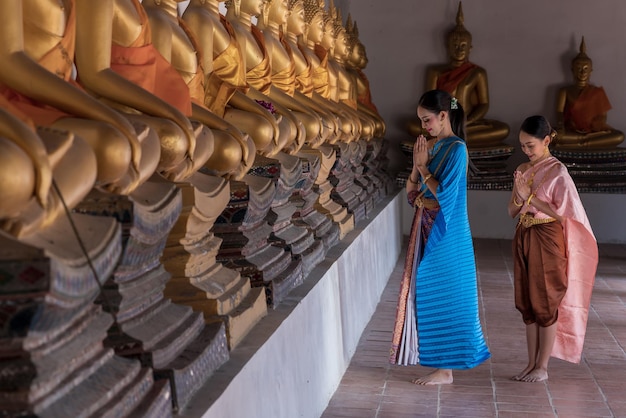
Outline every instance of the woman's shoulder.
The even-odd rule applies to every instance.
[[[453,135],[445,139],[445,141],[450,143],[453,144],[459,142],[457,143],[462,143],[465,147],[465,140],[455,135]]]

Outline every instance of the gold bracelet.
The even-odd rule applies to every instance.
[[[534,194],[531,194],[527,200],[526,202],[529,207],[531,204],[531,200],[535,197]]]
[[[419,183],[417,182],[412,180],[411,175],[409,175],[408,180],[409,182],[417,185]]]
[[[422,181],[422,184],[426,184],[428,180],[432,178],[432,174],[429,174],[425,176]]]
[[[523,202],[518,202],[516,196],[513,197],[513,202],[515,206],[520,207],[524,206],[523,205]]]

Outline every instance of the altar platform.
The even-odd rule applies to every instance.
[[[390,276],[396,264],[402,249],[401,206],[406,205],[402,192],[395,192],[386,198],[375,210],[369,218],[362,222],[339,243],[330,250],[325,260],[313,270],[303,284],[292,291],[277,308],[270,311],[230,354],[230,360],[215,372],[184,409],[178,412],[179,417],[232,418],[251,417],[320,417],[341,380],[355,352],[362,333],[374,312]]]

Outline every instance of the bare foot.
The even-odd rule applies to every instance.
[[[512,377],[511,376],[511,380],[518,381],[522,381],[524,377],[526,377],[534,368],[534,366],[529,365],[520,373]]]
[[[448,369],[438,369],[425,376],[412,380],[412,383],[420,385],[429,385],[448,384],[452,384],[453,380],[452,370]]]
[[[521,379],[521,381],[526,382],[539,382],[544,381],[548,379],[548,375],[547,370],[543,369],[535,368],[525,376]]]

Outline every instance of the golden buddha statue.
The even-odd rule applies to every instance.
[[[266,48],[265,39],[258,27],[252,23],[252,16],[257,18],[262,15],[263,0],[231,0],[226,2],[227,11],[226,17],[233,27],[236,39],[242,52],[242,61],[246,70],[246,80],[250,89],[248,93],[256,100],[268,102],[281,117],[279,128],[279,136],[273,152],[274,156],[279,150],[294,154],[303,146],[307,135],[303,124],[291,110],[303,113],[311,113],[311,111],[283,91],[272,84],[272,70],[270,62],[270,56]],[[315,129],[310,125],[308,129]]]
[[[63,204],[72,209],[94,186],[96,179],[96,173],[93,169],[97,163],[95,154],[88,143],[68,132],[54,130],[50,128],[40,128],[38,132],[32,120],[2,96],[0,98],[0,229],[19,238],[26,237],[50,225],[64,210]],[[75,178],[80,178],[82,182],[76,183]],[[56,191],[51,187],[54,180]]]
[[[461,2],[460,1],[456,19],[456,25],[448,34],[446,44],[450,63],[432,66],[427,70],[425,90],[439,89],[446,91],[458,99],[467,115],[466,140],[469,148],[481,148],[500,145],[508,136],[509,128],[505,123],[485,118],[489,108],[489,98],[487,72],[483,68],[469,61],[469,54],[472,47],[472,37],[469,31],[465,28]],[[424,134],[419,121],[409,123],[409,133],[413,136]]]
[[[200,122],[211,129],[215,139],[214,152],[204,166],[211,173],[229,178],[241,179],[249,170],[253,163],[256,153],[254,142],[237,128],[212,112],[205,106],[205,75],[200,57],[204,54],[195,36],[178,15],[178,5],[182,0],[144,0],[142,4],[148,14],[154,46],[172,65],[180,74],[189,88],[192,102],[192,113],[191,118]]]
[[[259,26],[263,32],[272,70],[272,84],[277,87],[302,105],[309,112],[302,112],[292,109],[298,119],[302,121],[307,133],[307,142],[310,146],[317,147],[329,137],[333,125],[333,117],[321,103],[313,100],[312,80],[305,74],[307,65],[306,61],[298,49],[296,35],[289,32],[289,28],[298,31],[304,31],[304,9],[301,1],[288,0],[272,0],[265,3]],[[294,12],[294,8],[299,8],[299,12]],[[288,41],[291,36],[292,43]]]
[[[352,130],[351,120],[344,109],[332,98],[329,86],[328,53],[321,45],[324,34],[324,20],[325,12],[323,8],[323,1],[315,0],[303,0],[304,28],[299,27],[303,24],[298,16],[290,16],[288,22],[288,37],[293,50],[299,52],[294,54],[294,59],[296,63],[297,83],[302,86],[302,91],[306,93],[310,90],[312,99],[324,106],[332,113],[334,117],[332,130],[333,134],[327,139],[327,143],[334,144],[338,139],[349,140]],[[297,49],[294,45],[295,36],[297,40]],[[332,33],[328,37],[333,40]],[[310,78],[305,74],[310,73]]]
[[[572,61],[571,69],[576,83],[560,89],[557,96],[557,140],[555,144],[557,148],[575,149],[580,148],[602,148],[618,146],[624,139],[624,134],[620,131],[614,129],[606,123],[607,113],[612,107],[603,88],[592,85],[589,81],[592,70],[592,60],[587,56],[585,42],[583,36],[580,46],[578,55]]]
[[[267,101],[267,98],[247,84],[245,66],[239,45],[235,38],[234,30],[229,22],[219,11],[220,0],[190,0],[182,18],[195,37],[201,51],[202,66],[206,76],[204,103],[213,112],[251,137],[258,152],[264,155],[275,154],[280,135],[277,117],[255,100]]]
[[[9,112],[10,103],[0,95],[0,148],[2,152],[0,156],[0,181],[2,185],[0,191],[3,197],[0,201],[0,219],[5,219],[19,214],[33,198],[42,209],[48,205],[48,198],[52,184],[52,170],[47,149],[41,139],[36,135],[34,126],[29,119],[20,120],[18,116]],[[72,138],[68,134],[68,140]]]
[[[0,17],[6,20],[1,26],[0,58],[3,64],[0,68],[0,96],[39,126],[46,126],[69,132],[87,141],[96,155],[98,163],[87,169],[82,175],[73,177],[74,187],[80,191],[93,175],[97,175],[96,186],[118,193],[130,193],[141,183],[153,174],[160,157],[158,138],[143,125],[137,123],[133,124],[121,115],[88,94],[72,80],[76,17],[76,7],[73,0],[52,1],[46,0],[34,0],[26,2],[19,0],[6,0],[0,4]],[[57,166],[56,170],[60,176],[63,169],[73,173],[73,168]],[[70,143],[81,144],[76,140]]]
[[[150,27],[146,13],[139,0],[107,0],[94,2],[89,0],[76,0],[77,23],[76,28],[76,60],[79,82],[109,105],[124,111],[127,118],[147,125],[157,133],[160,141],[161,153],[157,171],[172,181],[180,181],[186,179],[201,167],[212,154],[214,145],[212,131],[197,122],[194,126],[188,117],[192,117],[192,105],[189,89],[182,77],[156,49],[152,43]]]
[[[361,111],[367,114],[372,118],[375,125],[374,136],[378,138],[384,137],[386,128],[385,123],[379,113],[377,108],[372,99],[369,81],[366,76],[363,70],[368,64],[368,60],[365,47],[361,42],[359,38],[358,27],[356,22],[353,23],[350,15],[348,15],[346,26],[346,30],[351,53],[347,61],[347,65],[352,74],[357,90],[357,103]]]
[[[338,86],[339,74],[341,66],[335,59],[335,53],[337,41],[337,34],[342,35],[340,27],[336,25],[336,10],[331,4],[329,12],[323,13],[323,29],[321,42],[315,45],[315,52],[319,59],[321,72],[317,74],[314,78],[316,88],[324,97],[328,97],[340,107],[341,111],[339,115],[341,123],[341,130],[343,134],[341,138],[342,142],[350,142],[360,139],[362,129],[359,118],[354,109],[343,100],[342,101]],[[320,0],[320,7],[323,11],[323,0]],[[345,41],[345,36],[341,38]],[[312,25],[310,29],[314,29]]]
[[[358,108],[356,84],[348,70],[347,62],[351,53],[347,32],[343,24],[340,11],[334,7],[332,0],[331,2],[330,9],[334,22],[334,35],[335,41],[332,50],[332,58],[329,64],[336,69],[337,79],[337,99],[353,111],[356,116],[359,133],[358,139],[363,139],[368,140],[373,138],[374,132],[374,124],[369,115],[365,114]]]

